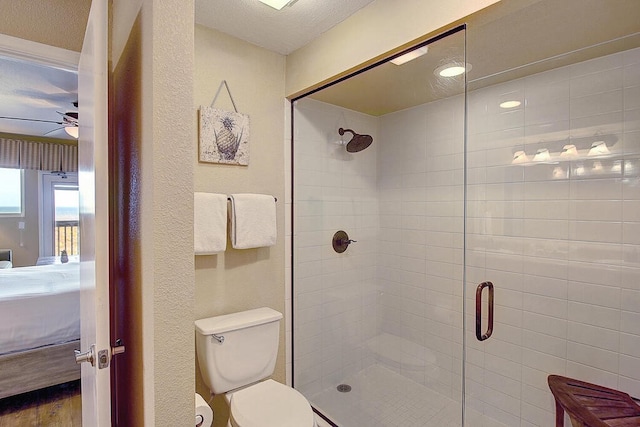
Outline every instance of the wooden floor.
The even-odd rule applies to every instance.
[[[58,426],[62,427],[81,426],[82,419],[80,385],[79,380],[11,397],[0,399],[0,427],[35,426]]]

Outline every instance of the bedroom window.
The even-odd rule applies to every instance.
[[[79,255],[80,238],[79,233],[79,196],[77,178],[77,174],[73,173],[41,173],[42,197],[41,204],[42,208],[41,239],[40,257],[60,256],[64,249],[69,257]]]
[[[24,175],[21,169],[0,168],[0,216],[24,216]]]

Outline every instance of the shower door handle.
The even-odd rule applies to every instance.
[[[492,335],[493,327],[494,303],[494,285],[490,282],[483,282],[477,287],[476,294],[476,329],[475,327],[476,337],[479,341],[483,341],[487,339]],[[488,288],[489,299],[488,302],[488,324],[486,333],[482,335],[481,317],[482,319],[482,294],[485,287]]]

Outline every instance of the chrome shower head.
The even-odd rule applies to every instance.
[[[372,136],[368,135],[362,135],[355,133],[352,129],[347,129],[339,128],[338,133],[342,136],[346,132],[350,132],[353,136],[346,146],[346,151],[353,153],[361,151],[365,149],[370,146],[373,141]]]

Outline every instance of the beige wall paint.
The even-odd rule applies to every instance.
[[[141,300],[144,364],[138,367],[144,374],[144,424],[162,426],[187,425],[194,415],[194,318],[193,203],[193,168],[195,129],[193,102],[193,64],[194,12],[193,0],[141,0],[132,8],[128,0],[115,0],[113,4],[112,39],[117,44],[111,47],[114,69],[135,22],[139,23],[140,64],[141,104],[138,111],[129,114],[140,114],[141,139],[140,201]]]
[[[12,249],[13,263],[14,267],[30,266],[35,265],[39,254],[39,234],[38,191],[38,170],[25,170],[24,177],[25,207],[24,217],[0,217],[0,249]],[[25,222],[25,227],[23,234],[23,240],[24,246],[20,247],[20,231],[18,227],[18,222]]]
[[[146,32],[143,20],[143,38],[152,36],[152,51],[143,50],[143,60],[152,61],[151,74],[146,76],[151,86],[152,108],[142,110],[144,118],[149,117],[153,133],[144,135],[143,150],[143,167],[147,168],[144,179],[151,179],[152,190],[143,189],[143,222],[148,219],[148,228],[143,227],[143,246],[147,243],[154,252],[143,257],[143,286],[153,285],[154,365],[154,393],[155,421],[152,425],[186,425],[194,416],[194,307],[195,303],[193,245],[193,164],[195,129],[193,118],[194,28],[194,0],[145,0],[144,11],[152,4],[152,17],[149,22],[150,33]],[[150,275],[154,278],[150,283],[144,279]]]
[[[443,1],[403,0],[400,8],[397,0],[376,0],[302,48],[287,56],[286,73],[286,92],[287,96],[297,93],[403,45],[432,32],[494,3],[500,0],[459,0]]]
[[[0,0],[0,9],[2,16],[0,20],[0,33],[78,52],[81,50],[90,7],[92,0],[49,0],[45,1],[39,0]]]
[[[193,154],[195,191],[230,194],[243,192],[269,194],[277,196],[278,240],[274,247],[243,250],[233,250],[229,242],[225,252],[218,255],[195,257],[196,273],[196,318],[202,318],[265,306],[284,312],[284,162],[282,144],[284,137],[284,113],[283,108],[285,60],[282,55],[260,48],[214,30],[196,25],[195,32],[195,82],[194,107],[210,104],[222,80],[227,80],[238,110],[250,116],[250,161],[248,166],[238,166],[198,163],[197,154]],[[279,352],[274,379],[285,383],[285,365],[284,322],[282,321]],[[221,398],[215,398],[213,404],[216,415],[214,426],[226,426],[227,407]],[[220,94],[215,106],[222,109],[234,110],[224,88]],[[208,400],[209,392],[198,370],[196,374],[197,391]],[[197,138],[193,139],[193,147],[197,150]]]

